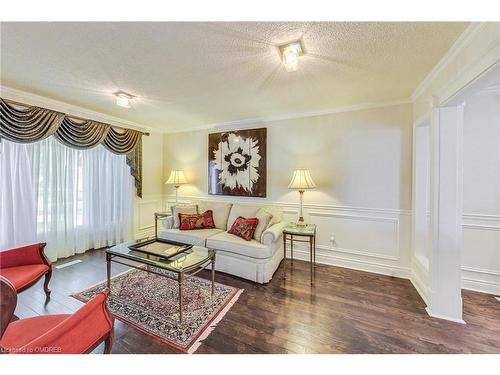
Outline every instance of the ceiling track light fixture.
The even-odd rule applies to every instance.
[[[278,48],[282,62],[287,72],[295,72],[298,68],[298,64],[299,56],[305,55],[305,49],[303,43],[301,39],[291,42],[278,46]]]
[[[114,94],[116,98],[116,105],[122,107],[127,108],[131,108],[130,104],[131,100],[135,98],[133,95],[127,93],[122,91],[119,91],[115,93]]]

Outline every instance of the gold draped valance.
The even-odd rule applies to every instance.
[[[76,121],[70,116],[60,112],[33,106],[11,104],[0,97],[0,137],[13,142],[24,143],[30,143],[39,141],[53,135],[58,141],[67,146],[78,149],[89,149],[101,144],[110,151],[116,154],[126,154],[127,164],[130,168],[131,174],[134,178],[137,196],[142,197],[142,132],[130,129],[124,129],[122,133],[114,129],[111,125],[91,120]]]

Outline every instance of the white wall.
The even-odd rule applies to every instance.
[[[464,288],[500,294],[500,91],[476,94],[465,106],[464,121],[464,211],[463,220],[464,238],[463,261],[463,284]]]
[[[340,265],[404,277],[408,276],[411,193],[412,115],[411,105],[406,104],[395,106],[318,116],[314,117],[258,123],[245,128],[267,127],[268,181],[267,198],[238,198],[239,201],[266,202],[280,205],[284,209],[287,220],[294,221],[298,210],[298,193],[287,189],[293,169],[301,167],[310,169],[318,188],[305,194],[305,219],[318,225],[318,245],[317,260],[324,263]],[[180,188],[179,195],[187,200],[202,197],[218,200],[235,200],[229,197],[207,196],[207,153],[208,133],[222,131],[222,128],[191,132],[166,134],[164,140],[164,154],[165,176],[173,169],[183,169],[191,183]],[[335,233],[336,247],[330,243],[330,233]],[[165,192],[172,198],[173,188],[165,186]]]

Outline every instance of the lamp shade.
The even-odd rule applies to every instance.
[[[165,183],[166,184],[172,184],[176,186],[187,183],[187,179],[186,179],[183,171],[181,170],[172,170],[170,175],[168,179]]]
[[[312,189],[316,188],[316,186],[310,174],[309,170],[303,169],[298,169],[294,171],[293,176],[290,183],[288,187],[290,189],[296,189],[301,190]]]

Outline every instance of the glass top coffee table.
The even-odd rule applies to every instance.
[[[146,241],[132,241],[123,243],[112,247],[106,250],[107,274],[107,287],[110,291],[111,279],[111,263],[113,262],[172,279],[177,280],[179,289],[179,319],[182,323],[182,287],[184,280],[196,274],[204,269],[211,263],[211,294],[214,295],[215,275],[215,251],[199,246],[193,246],[175,242],[157,239]],[[171,277],[163,273],[156,271],[155,268],[171,271],[177,276]]]

